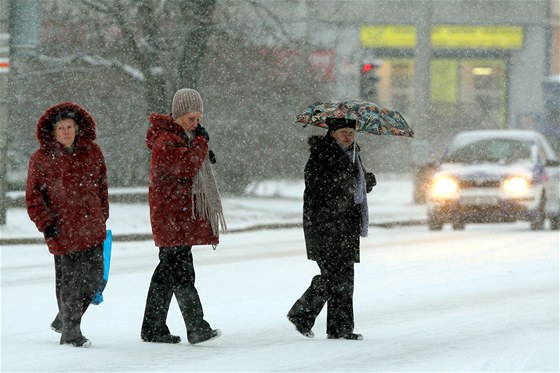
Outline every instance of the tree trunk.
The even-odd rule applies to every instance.
[[[164,114],[170,113],[171,107],[169,100],[166,94],[165,85],[165,80],[162,74],[151,74],[148,72],[144,83],[144,87],[145,97],[147,105],[146,109],[148,114],[152,112],[156,112]]]
[[[186,1],[181,4],[184,14],[194,13],[193,17],[201,21],[187,28],[183,38],[183,44],[182,53],[179,54],[179,81],[175,87],[177,89],[188,87],[191,88],[196,88],[200,78],[201,64],[207,49],[207,44],[213,28],[213,16],[216,6],[216,0],[191,0]]]

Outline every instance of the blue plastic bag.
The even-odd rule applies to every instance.
[[[102,283],[96,293],[91,303],[95,305],[98,305],[103,302],[103,296],[102,294],[107,283],[110,269],[111,254],[112,244],[112,231],[107,229],[107,235],[104,244],[103,256],[104,260],[104,272],[103,279]]]

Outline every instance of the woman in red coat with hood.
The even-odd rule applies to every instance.
[[[151,161],[149,191],[150,216],[154,240],[159,249],[159,263],[153,274],[148,293],[141,333],[141,337],[145,342],[180,343],[180,337],[171,334],[166,324],[167,313],[172,296],[176,298],[187,329],[188,343],[195,344],[218,337],[221,331],[212,328],[204,318],[202,305],[195,284],[195,273],[191,249],[193,245],[218,245],[219,224],[225,229],[220,197],[211,168],[211,157],[208,147],[209,135],[199,123],[203,113],[203,103],[199,93],[192,89],[181,89],[174,95],[171,115],[152,113],[149,118],[152,125],[147,134],[147,145],[151,152]]]
[[[54,256],[57,300],[59,313],[51,325],[52,329],[61,333],[60,344],[70,344],[77,347],[87,347],[91,345],[90,341],[82,335],[80,327],[82,316],[92,300],[102,281],[103,275],[103,243],[106,236],[106,221],[109,215],[107,178],[105,161],[99,146],[94,142],[96,135],[95,130],[96,124],[90,113],[76,103],[62,102],[48,109],[41,115],[36,126],[36,136],[41,147],[31,155],[26,188],[26,203],[29,216],[43,234],[49,250]]]

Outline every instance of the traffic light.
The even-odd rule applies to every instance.
[[[360,93],[361,99],[368,101],[376,101],[377,97],[377,83],[380,79],[380,76],[378,74],[378,70],[381,65],[381,61],[375,61],[362,64],[361,69],[360,89]]]

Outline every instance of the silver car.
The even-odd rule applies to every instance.
[[[518,220],[528,220],[532,230],[544,230],[545,219],[549,218],[551,229],[558,230],[560,219],[560,174],[559,170],[560,162],[545,138],[537,132],[522,130],[482,130],[461,132],[452,140],[445,153],[436,166],[427,195],[428,225],[430,230],[440,230],[445,223],[451,223],[454,229],[464,229],[466,223],[514,222]]]

